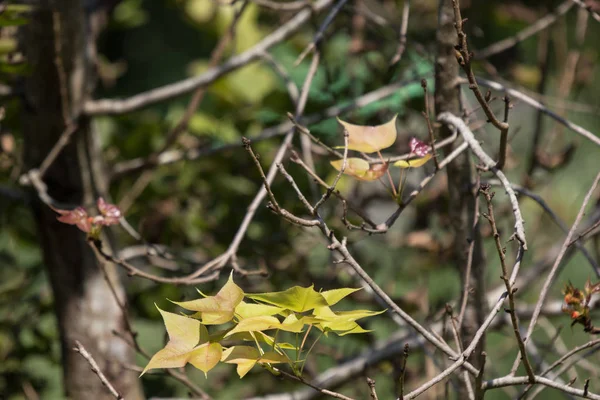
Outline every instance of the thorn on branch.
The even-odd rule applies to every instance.
[[[588,393],[590,380],[589,378],[585,380],[584,388],[583,397],[587,397],[588,395]]]

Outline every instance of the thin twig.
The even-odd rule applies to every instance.
[[[331,10],[319,28],[312,41],[301,53],[294,62],[294,66],[298,66],[310,52],[316,48],[318,44],[324,36],[325,31],[333,21],[333,20],[348,0],[338,0],[338,1]]]
[[[480,192],[484,196],[487,202],[488,213],[484,216],[488,219],[492,230],[492,233],[500,261],[502,272],[501,279],[504,281],[508,295],[509,307],[507,311],[510,316],[514,334],[518,344],[522,360],[531,383],[535,382],[535,375],[526,352],[524,342],[519,330],[519,325],[515,310],[514,294],[517,288],[513,288],[509,281],[509,275],[506,264],[505,248],[501,245],[500,236],[497,227],[494,213],[492,200],[495,193],[490,191],[489,185],[481,185]]]
[[[483,379],[485,368],[487,356],[487,352],[481,352],[480,357],[480,369],[479,373],[476,377],[475,382],[475,400],[483,400],[485,393],[483,389]]]
[[[314,13],[321,11],[333,3],[333,0],[318,0],[312,6],[310,10],[301,10],[291,19],[249,50],[231,58],[219,67],[209,69],[201,75],[190,78],[138,94],[124,100],[112,99],[102,99],[85,102],[84,112],[88,115],[123,114],[186,94],[198,88],[212,83],[225,74],[229,72],[249,64],[259,58],[265,51],[288,38],[304,25]]]
[[[400,400],[404,400],[404,384],[406,373],[406,366],[409,354],[410,348],[409,343],[405,344],[403,354],[400,373],[401,373],[398,384],[398,392],[399,398]]]
[[[501,182],[509,197],[515,219],[514,230],[514,236],[522,243],[524,250],[527,250],[527,243],[525,235],[524,224],[517,197],[510,183],[502,171],[498,168],[493,160],[483,149],[463,120],[447,112],[438,115],[438,121],[454,126],[463,137],[473,152],[482,162],[484,167],[492,171]]]
[[[119,400],[124,400],[123,396],[118,392],[105,376],[98,366],[96,362],[89,352],[85,348],[78,340],[75,340],[76,347],[73,348],[73,350],[79,353],[90,365],[92,370],[98,377],[104,386],[108,389],[112,396]]]
[[[310,387],[323,394],[336,398],[344,400],[355,400],[351,398],[339,393],[326,389],[319,387],[304,379],[280,369],[273,368],[287,378],[293,380],[300,382]]]
[[[479,87],[471,66],[472,54],[468,49],[467,40],[467,36],[463,29],[463,21],[460,10],[459,0],[452,0],[455,17],[455,27],[459,40],[457,60],[465,73],[469,82],[469,86],[483,110],[490,123],[500,131],[500,145],[498,161],[496,167],[500,170],[504,167],[507,148],[506,149],[509,125],[506,121],[502,122],[497,118]]]
[[[159,283],[166,283],[178,285],[190,285],[212,281],[218,278],[219,274],[218,270],[210,272],[213,266],[218,265],[222,258],[218,257],[213,260],[200,269],[189,275],[181,277],[166,278],[148,273],[123,260],[117,258],[109,254],[103,250],[101,241],[95,240],[89,240],[92,246],[103,259],[114,264],[122,267],[127,271],[129,276],[138,276]]]
[[[511,187],[518,193],[531,199],[535,202],[546,212],[559,228],[563,231],[565,235],[569,233],[569,228],[565,223],[550,207],[542,197],[523,187],[515,184],[511,184]],[[592,255],[588,251],[583,244],[579,243],[574,239],[568,246],[574,245],[582,254],[586,259],[598,277],[600,277],[600,267]],[[485,183],[495,186],[502,186],[502,183],[498,180],[487,180]],[[595,222],[592,227],[600,225],[600,220]]]
[[[348,132],[344,128],[344,150],[342,160],[342,164],[340,169],[333,182],[327,189],[319,201],[315,205],[313,209],[313,215],[317,216],[316,215],[320,206],[324,204],[329,198],[334,191],[337,185],[347,166],[348,145],[349,137]]]
[[[570,10],[574,4],[572,0],[568,0],[561,4],[554,10],[527,27],[520,31],[514,36],[501,40],[475,52],[475,60],[479,60],[484,59],[504,51],[512,47],[545,29],[546,29],[556,22],[559,18]]]
[[[181,135],[188,127],[191,119],[202,102],[206,93],[206,86],[201,86],[195,90],[187,106],[183,115],[177,123],[166,135],[165,141],[158,150],[150,154],[147,158],[146,163],[154,166],[158,165],[158,160],[162,154],[175,144]],[[236,30],[238,23],[249,3],[248,1],[244,1],[239,9],[235,13],[226,33],[222,35],[210,56],[208,67],[212,68],[216,67],[223,57],[226,49],[235,36]],[[127,211],[147,186],[152,180],[154,175],[154,170],[146,170],[139,176],[133,184],[132,189],[123,197],[119,203],[119,207],[124,215]]]
[[[410,0],[404,0],[403,5],[402,17],[400,29],[399,40],[398,47],[394,56],[390,63],[390,67],[394,65],[400,61],[404,52],[406,48],[407,38],[407,33],[410,11]]]
[[[524,339],[524,343],[526,344],[532,333],[551,285],[553,282],[559,266],[568,248],[568,245],[574,235],[576,230],[582,219],[585,212],[586,207],[590,200],[600,180],[600,173],[598,173],[586,195],[573,224],[550,271],[547,276],[541,291],[537,302]],[[514,375],[519,365],[519,358],[516,358],[511,371],[511,375]]]
[[[426,120],[428,129],[430,142],[431,146],[431,150],[433,157],[436,170],[439,170],[440,168],[435,145],[435,140],[434,133],[429,113],[430,108],[429,103],[429,98],[427,88],[427,82],[426,78],[421,80],[421,85],[423,89],[424,95],[424,106],[425,110],[421,113]]]
[[[503,91],[512,97],[521,101],[533,107],[547,115],[568,128],[596,144],[600,146],[600,136],[596,136],[595,134],[584,128],[562,117],[546,107],[542,103],[523,93],[514,89],[507,87],[500,83],[481,78],[477,78],[477,82],[481,85],[499,91]],[[459,83],[467,83],[467,81],[462,81]]]
[[[375,380],[371,379],[372,378],[367,377],[367,383],[369,387],[370,390],[371,400],[378,400],[378,396],[377,396],[375,384]]]
[[[589,392],[584,397],[584,390],[572,388],[568,385],[558,383],[550,379],[538,376],[535,376],[535,383],[556,389],[564,393],[580,397],[583,397],[595,400],[600,400],[600,395]],[[514,377],[509,375],[504,377],[494,379],[484,382],[483,386],[484,390],[488,390],[508,386],[521,385],[529,383],[529,376]]]
[[[364,227],[363,230],[369,233],[380,234],[386,233],[394,224],[402,212],[427,185],[432,179],[436,176],[437,172],[433,172],[424,178],[416,189],[412,191],[408,197],[402,201],[398,208],[384,223],[380,224],[374,229]],[[445,159],[440,162],[440,168],[443,169],[469,147],[467,143],[465,142],[455,148]]]
[[[475,248],[475,235],[479,230],[478,224],[479,222],[479,197],[476,192],[480,186],[481,176],[480,170],[478,171],[473,194],[474,195],[473,220],[471,227],[471,232],[468,251],[467,254],[467,264],[464,273],[464,282],[462,292],[461,306],[459,311],[458,320],[458,330],[461,330],[468,303],[469,295],[471,290],[470,285],[470,280]]]

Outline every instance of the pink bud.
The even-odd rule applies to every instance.
[[[72,210],[65,210],[53,209],[61,215],[56,219],[59,221],[66,224],[75,225],[84,232],[88,233],[91,228],[91,223],[89,219],[86,211],[82,207],[78,207]]]
[[[429,146],[425,143],[414,137],[412,137],[410,141],[410,146],[411,152],[420,157],[424,157],[426,155],[430,152],[430,150]]]
[[[121,210],[117,206],[113,204],[106,203],[101,196],[97,201],[97,206],[99,210],[103,217],[102,219],[97,219],[99,220],[94,222],[103,225],[111,225],[118,224],[120,219],[122,216]]]

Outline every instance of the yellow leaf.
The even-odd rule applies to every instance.
[[[330,306],[335,304],[342,300],[342,299],[355,292],[361,290],[361,288],[342,288],[338,289],[335,289],[327,291],[321,292],[321,294],[326,300],[328,305]]]
[[[320,306],[326,305],[326,301],[320,293],[315,291],[312,285],[307,288],[296,286],[281,292],[276,292],[253,294],[249,294],[246,296],[256,301],[257,301],[288,309],[295,312],[304,312]]]
[[[183,302],[173,302],[185,309],[199,312],[203,324],[208,325],[213,325],[222,324],[231,321],[234,315],[235,309],[244,297],[244,293],[241,288],[234,283],[231,274],[228,281],[223,287],[215,296],[211,296],[201,299]],[[199,316],[194,314],[194,317]]]
[[[295,314],[291,314],[285,318],[283,322],[279,325],[279,329],[284,331],[297,333],[302,331],[305,324],[304,319],[305,317],[298,319]]]
[[[279,363],[288,363],[289,361],[285,355],[282,355],[275,352],[266,352],[262,356],[256,348],[248,346],[232,346],[224,351],[222,355],[221,361],[228,363],[237,364],[237,371],[240,378],[246,375],[249,370],[257,363],[265,364],[266,363],[272,364]]]
[[[188,361],[190,363],[195,367],[204,372],[206,377],[208,371],[209,371],[216,366],[220,360],[222,355],[222,346],[218,343],[209,343],[207,342],[195,348],[190,354]]]
[[[395,142],[397,134],[396,123],[397,114],[391,120],[384,124],[376,126],[364,126],[351,124],[341,120],[338,117],[338,122],[342,125],[348,134],[348,149],[369,153],[377,152],[390,146]]]
[[[175,368],[185,366],[189,359],[190,353],[198,343],[200,339],[200,322],[194,319],[168,312],[159,309],[164,321],[169,338],[167,345],[153,356],[145,368],[140,376],[150,369],[159,368]]]
[[[280,324],[279,320],[275,317],[271,316],[258,316],[244,319],[239,322],[234,328],[225,335],[225,337],[229,337],[233,334],[241,332],[250,332],[261,331],[271,329],[278,328]]]
[[[360,180],[369,181],[378,179],[388,170],[388,164],[384,163],[374,164],[370,164],[365,160],[361,158],[347,158],[346,168],[344,170],[344,174],[352,176]],[[343,159],[341,160],[331,161],[331,165],[337,170],[340,171],[343,164]]]
[[[410,160],[399,160],[392,165],[402,168],[417,168],[422,166],[423,165],[432,158],[432,154],[428,154],[423,157]]]

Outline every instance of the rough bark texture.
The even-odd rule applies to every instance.
[[[123,315],[110,290],[84,234],[72,226],[58,223],[55,212],[37,200],[33,206],[46,265],[53,290],[56,313],[61,337],[65,390],[71,399],[107,399],[112,398],[84,359],[73,350],[75,340],[79,340],[93,356],[106,376],[128,400],[142,397],[136,372],[127,371],[123,365],[134,364],[133,351],[111,331],[123,331]],[[34,70],[26,79],[23,124],[25,140],[24,160],[26,168],[37,168],[64,131],[66,126],[63,110],[64,99],[61,95],[61,86],[56,59],[55,40],[60,41],[61,54],[67,93],[68,115],[75,117],[93,85],[92,62],[89,49],[90,31],[82,4],[79,0],[65,0],[53,2],[43,1],[36,4],[30,22],[22,31],[23,46],[27,60]],[[49,195],[58,202],[72,205],[83,204],[90,205],[98,194],[98,188],[103,186],[97,171],[98,160],[93,160],[93,144],[89,121],[79,118],[77,131],[44,176]],[[107,271],[118,292],[123,295],[114,268],[107,265]],[[59,25],[53,18],[53,11],[59,19]]]
[[[475,239],[475,244],[469,286],[472,290],[468,294],[468,305],[462,329],[462,340],[465,348],[470,342],[477,328],[482,325],[486,314],[484,260],[479,229],[472,231],[475,202],[472,190],[473,181],[471,160],[469,155],[465,153],[449,164],[447,168],[449,199],[449,214],[454,235],[453,257],[457,268],[461,276],[461,281],[464,285],[466,265],[467,266],[469,242]],[[454,14],[451,0],[440,0],[440,6],[437,36],[437,52],[435,70],[435,107],[436,113],[447,111],[460,116],[460,87],[456,84],[459,73],[459,66],[456,59],[454,47],[457,42],[457,36],[454,24]],[[480,352],[484,345],[483,339],[474,353],[471,362],[477,366]],[[439,131],[440,137],[448,137],[453,133],[444,125]],[[449,146],[446,151],[451,152],[454,146]]]

